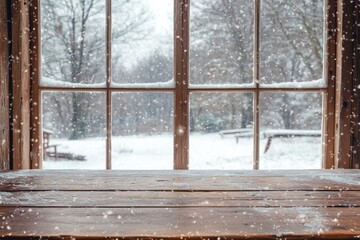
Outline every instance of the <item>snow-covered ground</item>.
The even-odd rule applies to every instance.
[[[189,153],[190,169],[226,169],[230,170],[241,169],[252,169],[253,142],[253,138],[240,138],[237,144],[233,136],[227,136],[223,138],[217,133],[207,134],[194,133],[190,137],[190,148]],[[118,169],[161,170],[172,169],[173,165],[173,136],[169,134],[165,135],[149,136],[120,136],[112,138],[112,169]],[[267,138],[260,139],[260,169],[317,169],[321,168],[322,149],[321,138],[311,137],[297,137],[293,138],[274,138],[268,151],[264,153]],[[48,169],[105,169],[105,138],[89,138],[82,140],[51,139],[51,144],[59,144],[58,148],[58,152],[63,152],[84,155],[87,161],[75,161],[47,159],[43,164],[43,168]]]

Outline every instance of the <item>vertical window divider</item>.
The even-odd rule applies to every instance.
[[[30,35],[31,73],[31,94],[32,102],[31,100],[30,135],[31,146],[30,153],[30,162],[31,160],[30,169],[42,169],[42,159],[44,152],[42,140],[42,109],[40,85],[41,71],[41,39],[40,4],[40,0],[35,0],[29,5],[30,11],[30,27],[33,31],[30,31]]]
[[[259,108],[260,95],[259,91],[260,85],[259,81],[260,77],[260,36],[259,38],[260,32],[260,0],[254,0],[254,51],[253,55],[254,63],[254,72],[253,74],[255,86],[254,97],[254,118],[253,116],[254,122],[254,143],[253,166],[253,170],[259,170],[260,161],[259,157],[260,145],[259,139],[260,133],[259,114],[260,106]]]
[[[189,22],[190,0],[174,0],[174,55],[174,79],[175,83],[174,112],[174,170],[188,169],[189,161],[189,156],[188,152],[189,148],[189,122],[188,118],[189,112],[189,57],[188,53],[189,47]]]
[[[110,84],[111,86],[111,72],[112,74],[111,67],[111,21],[111,1],[113,0],[106,0],[106,169],[109,170],[111,169],[111,146],[112,128],[111,106],[112,104]]]

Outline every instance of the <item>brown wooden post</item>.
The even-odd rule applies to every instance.
[[[2,0],[0,3],[0,170],[9,170],[10,157],[9,153],[10,149],[9,138],[9,96],[8,92],[9,86],[9,66],[8,62],[9,58],[8,43],[9,39],[8,36],[7,17],[8,19],[7,10],[7,1]]]
[[[323,130],[324,135],[323,140],[323,162],[322,167],[326,169],[335,168],[335,137],[334,139],[335,131],[335,97],[336,75],[336,67],[337,25],[337,11],[336,0],[327,0],[325,4],[325,18],[324,41],[325,46],[324,49],[326,49],[324,56],[324,78],[327,82],[327,92],[323,96],[324,107]]]
[[[41,98],[39,89],[39,85],[41,72],[41,51],[40,20],[40,4],[39,0],[33,0],[30,6],[30,26],[31,30],[30,41],[31,75],[31,141],[31,151],[30,155],[31,159],[31,169],[42,169],[43,144],[42,133],[41,135],[42,130],[41,121],[42,123],[41,110]]]
[[[13,119],[11,128],[13,139],[13,169],[30,169],[30,71],[29,36],[30,32],[29,19],[29,0],[13,0],[11,8],[12,14],[12,114]]]
[[[358,86],[360,85],[360,0],[355,0],[354,13],[355,21],[353,25],[354,28],[353,31],[355,34],[355,46],[354,51],[355,55],[354,60],[355,67],[354,68],[354,77],[353,84],[354,98],[353,111],[355,114],[355,118],[353,123],[354,125],[354,139],[352,157],[352,168],[360,169],[360,109],[360,90]]]
[[[335,163],[335,167],[340,168],[351,168],[352,144],[353,146],[352,137],[352,122],[354,119],[352,110],[353,100],[353,73],[354,59],[353,55],[354,45],[354,39],[353,26],[354,22],[353,20],[354,16],[353,12],[354,8],[354,1],[338,0],[337,5],[338,20],[337,49],[336,66],[337,64],[336,79],[336,111],[335,150],[336,156]]]
[[[188,160],[189,136],[188,120],[189,108],[189,93],[188,89],[189,83],[189,59],[188,55],[189,45],[189,20],[190,0],[175,0],[174,9],[174,23],[175,27],[174,42],[175,46],[174,61],[174,78],[176,86],[175,93],[175,97],[174,130],[174,169],[188,169],[189,159]]]

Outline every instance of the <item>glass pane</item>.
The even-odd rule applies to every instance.
[[[134,84],[130,87],[136,87],[136,83],[142,86],[173,86],[173,17],[174,1],[164,0],[132,0],[128,1],[120,0],[113,0],[112,13],[112,79],[114,88],[120,84]]]
[[[237,84],[252,83],[253,79],[253,1],[243,0],[195,0],[191,2],[191,23],[190,54],[190,82],[192,85],[203,84]]]
[[[105,82],[105,1],[56,0],[41,1],[41,15],[42,65],[42,74],[41,85],[47,86],[88,87],[99,85],[103,86]]]
[[[252,169],[253,153],[253,95],[250,93],[191,93],[190,98],[190,140],[189,153],[190,157],[189,164],[189,169]]]
[[[170,93],[151,93],[147,92],[135,93],[128,93],[123,92],[119,93],[114,93],[112,97],[113,101],[112,114],[113,123],[112,126],[112,169],[142,169],[147,170],[160,169],[173,169],[173,95]]]
[[[320,87],[325,85],[323,79],[323,51],[324,7],[324,0],[290,0],[286,1],[280,0],[262,0],[261,17],[261,83],[268,84],[281,83],[278,87]]]
[[[43,92],[42,96],[43,122],[43,141],[45,151],[43,165],[43,169],[105,169],[106,129],[105,94],[101,93],[79,92]]]
[[[260,153],[260,169],[320,169],[322,165],[322,139],[321,135],[322,113],[322,93],[284,93],[261,93],[261,117],[260,121],[261,126]]]

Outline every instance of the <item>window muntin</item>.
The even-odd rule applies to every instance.
[[[161,73],[149,74],[154,76],[147,79],[146,74],[142,76],[135,74],[126,76],[120,71],[116,70],[116,75],[114,70],[118,67],[114,60],[113,56],[115,43],[107,42],[109,47],[106,48],[107,60],[111,56],[110,61],[106,62],[107,68],[111,70],[112,74],[106,73],[106,77],[108,80],[116,78],[116,83],[107,84],[107,86],[97,85],[90,86],[86,85],[81,86],[77,85],[74,87],[85,88],[89,87],[96,91],[104,91],[108,97],[118,93],[124,90],[132,92],[147,91],[155,91],[159,90],[170,93],[175,93],[174,97],[175,101],[174,108],[182,104],[190,104],[186,92],[191,93],[190,96],[199,92],[210,91],[214,95],[221,94],[225,91],[240,92],[245,91],[250,93],[252,101],[255,106],[252,110],[254,122],[253,159],[254,167],[258,169],[259,154],[262,150],[260,137],[261,131],[260,125],[261,119],[261,112],[256,111],[262,105],[261,92],[266,92],[276,88],[276,91],[281,91],[296,92],[305,90],[311,92],[326,93],[325,83],[322,79],[314,83],[311,78],[306,85],[298,83],[304,80],[299,78],[289,83],[280,81],[281,77],[264,83],[273,83],[270,85],[262,84],[262,70],[267,65],[262,62],[264,52],[262,52],[263,44],[261,40],[262,35],[262,22],[265,17],[261,15],[264,7],[265,0],[256,0],[247,5],[247,8],[252,9],[252,13],[247,13],[241,12],[240,17],[234,19],[244,19],[244,16],[250,16],[250,22],[254,27],[248,29],[251,33],[246,40],[248,46],[245,52],[247,56],[246,59],[252,58],[253,61],[248,63],[243,73],[245,77],[240,78],[229,73],[225,74],[222,68],[232,61],[226,60],[226,56],[232,59],[235,59],[228,54],[214,51],[210,51],[209,56],[216,56],[220,55],[225,61],[215,61],[215,67],[207,68],[211,72],[206,72],[207,70],[195,72],[192,68],[193,63],[199,66],[207,61],[204,55],[198,54],[194,51],[200,52],[193,46],[198,46],[200,40],[191,43],[189,48],[187,44],[186,34],[187,28],[185,24],[179,32],[179,18],[175,17],[174,25],[175,41],[182,41],[182,45],[183,53],[190,52],[191,56],[190,63],[190,84],[188,88],[184,81],[188,82],[186,77],[179,77],[177,72],[174,73],[175,79],[179,82],[166,81],[167,77],[159,76]],[[110,110],[108,106],[106,115],[107,119],[107,167],[110,168],[111,164],[111,131],[109,132],[112,126]],[[175,14],[183,14],[184,22],[188,21],[188,1],[184,1],[183,5],[180,0],[175,0],[177,12]],[[186,54],[179,53],[176,48],[174,61],[177,66],[185,66],[185,72],[188,61]],[[174,147],[174,151],[180,147],[186,151],[189,147],[186,140],[178,140],[175,136]],[[191,121],[184,126],[175,121],[175,135],[179,135],[179,130],[190,128]],[[54,85],[52,90],[65,89],[70,89],[75,86],[67,83],[62,85]],[[181,167],[186,167],[188,159],[182,159],[175,153],[174,166],[178,162],[183,162]],[[113,20],[113,16],[109,14],[110,2],[114,6],[116,1],[108,1],[106,6],[108,17]],[[237,1],[223,1],[236,10]],[[106,30],[107,35],[115,27],[112,21],[112,27],[107,21]],[[164,68],[169,70],[163,71],[168,75],[172,70],[169,64],[165,64]],[[106,105],[111,106],[113,105],[111,98],[107,97]],[[191,4],[201,5],[201,1],[192,0]],[[43,89],[51,90],[51,86],[44,86]],[[179,4],[183,7],[181,13],[179,10]],[[219,77],[223,77],[223,82],[218,81]],[[162,52],[167,52],[172,48],[167,48]],[[186,93],[181,98],[177,97],[180,94]],[[150,66],[150,70],[154,65],[149,64],[145,69]],[[191,21],[197,19],[190,16]],[[239,55],[243,55],[244,51],[240,51]],[[159,82],[151,82],[156,78]],[[256,58],[258,52],[261,58]],[[175,119],[178,114],[175,109]],[[167,56],[167,60],[171,60],[171,57]],[[215,0],[210,3],[217,4]],[[251,154],[251,149],[246,152]],[[304,0],[304,4],[310,2]],[[322,14],[320,22],[324,18]],[[181,85],[181,91],[177,90]],[[190,160],[192,151],[190,148]],[[210,23],[213,19],[208,19]],[[252,74],[252,79],[248,76]],[[283,56],[274,56],[280,58]],[[153,45],[148,48],[152,49]],[[202,74],[206,76],[198,76]],[[210,45],[214,46],[213,42]],[[228,71],[232,73],[235,71]],[[182,31],[183,33],[177,34]],[[323,3],[323,1],[317,1]]]

